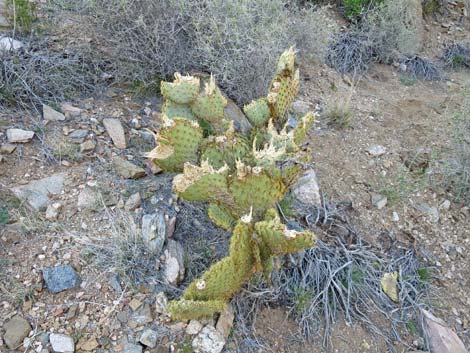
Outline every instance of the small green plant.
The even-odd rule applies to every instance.
[[[31,32],[33,24],[37,21],[36,8],[36,4],[28,0],[7,0],[7,6],[11,17],[11,21],[15,27],[21,31],[26,33]]]
[[[0,208],[0,225],[4,225],[8,223],[9,219],[9,213],[7,208],[1,207]]]
[[[356,20],[360,18],[367,10],[374,6],[383,2],[383,0],[343,0],[342,3],[346,17],[351,20]]]

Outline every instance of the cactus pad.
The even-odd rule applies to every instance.
[[[205,83],[205,87],[202,93],[200,93],[196,99],[192,104],[192,111],[198,118],[203,119],[214,125],[218,126],[224,117],[224,109],[227,103],[227,101],[223,96],[219,89],[215,84],[215,79],[211,76],[210,81]]]
[[[162,110],[162,114],[171,119],[178,118],[185,118],[191,120],[196,120],[196,116],[193,113],[191,109],[188,105],[180,104],[178,104],[168,99],[163,105]]]
[[[235,219],[227,212],[217,205],[215,204],[210,204],[208,208],[208,215],[211,220],[218,226],[226,230],[231,230],[233,226],[235,223]]]
[[[178,104],[187,104],[195,100],[199,92],[200,88],[200,82],[199,78],[194,77],[190,76],[183,76],[178,73],[175,73],[175,80],[172,82],[161,82],[161,92],[164,97]]]
[[[253,126],[260,127],[266,124],[269,119],[271,112],[268,104],[265,97],[257,100],[253,101],[249,104],[244,106],[244,111],[248,119]]]

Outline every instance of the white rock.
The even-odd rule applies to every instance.
[[[198,320],[193,320],[195,319],[191,320],[186,328],[185,332],[189,335],[194,335],[198,334],[201,330],[203,326],[202,325]]]
[[[0,51],[8,51],[17,50],[23,47],[24,45],[23,43],[19,41],[9,37],[0,37]]]
[[[126,147],[126,141],[124,129],[119,119],[111,118],[106,118],[104,119],[103,120],[103,124],[108,133],[112,140],[115,146],[120,149],[125,149]]]
[[[43,116],[44,120],[51,121],[64,121],[65,119],[65,115],[57,111],[51,107],[47,105],[43,104]]]
[[[125,210],[129,211],[133,211],[139,207],[140,207],[141,203],[141,199],[140,194],[139,192],[132,194],[125,203],[125,207],[124,205]]]
[[[75,347],[73,338],[69,336],[61,334],[51,333],[49,338],[53,351],[60,353],[68,353],[73,352],[75,351]]]
[[[59,213],[60,210],[62,206],[60,203],[55,203],[51,205],[48,205],[47,207],[45,217],[49,220],[57,220]]]
[[[183,257],[184,252],[181,244],[173,240],[168,240],[168,244],[167,248],[164,253],[165,257],[165,267],[164,276],[168,284],[177,285],[180,281],[184,279],[185,270],[184,266]]]
[[[384,146],[378,145],[373,145],[369,147],[368,146],[367,152],[371,155],[375,157],[381,156],[382,155],[386,153],[386,149]]]
[[[232,328],[234,319],[234,312],[233,307],[229,304],[223,312],[221,313],[216,325],[216,329],[226,338],[228,338]]]
[[[66,103],[62,103],[61,105],[61,109],[63,113],[64,113],[66,117],[79,117],[82,111],[82,109],[75,107],[70,104]]]
[[[165,218],[161,212],[153,214],[147,214],[143,216],[142,221],[142,239],[150,251],[157,254],[161,252],[165,241],[166,225]]]
[[[379,194],[375,194],[375,193],[371,195],[371,201],[374,206],[378,209],[380,210],[384,208],[387,205],[388,199],[386,196]]]
[[[307,205],[320,206],[321,202],[320,190],[315,171],[313,169],[309,169],[301,175],[299,179],[292,189],[294,196],[297,200],[303,204]]]
[[[7,129],[7,138],[9,143],[23,143],[28,142],[32,139],[34,135],[33,131],[24,130],[15,128],[11,128],[13,129]]]
[[[160,314],[166,315],[168,312],[168,299],[165,293],[163,292],[159,292],[156,296],[155,300],[156,310],[157,313]]]
[[[223,349],[225,344],[225,340],[221,333],[216,330],[213,326],[207,325],[202,330],[192,341],[192,346],[195,352],[204,353],[220,353]]]

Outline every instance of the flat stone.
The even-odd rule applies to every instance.
[[[90,140],[86,140],[86,141],[80,144],[80,152],[83,153],[87,153],[92,151],[95,149],[95,145],[94,141]]]
[[[49,194],[58,195],[63,191],[66,173],[59,173],[39,180],[33,181],[23,186],[14,187],[11,190],[16,197],[26,202],[28,207],[35,211],[40,211],[45,210],[50,201]]]
[[[126,145],[126,141],[124,129],[120,120],[119,119],[111,118],[106,118],[104,119],[103,120],[103,124],[106,130],[110,136],[115,146],[120,149],[125,149],[127,144]]]
[[[142,353],[143,348],[141,345],[129,343],[126,343],[122,352],[120,353]]]
[[[42,107],[43,109],[43,116],[44,120],[51,121],[64,121],[65,119],[65,115],[60,112],[57,111],[51,107],[45,104],[44,103]]]
[[[16,145],[9,143],[5,143],[4,145],[3,143],[0,149],[0,152],[10,154],[14,152],[16,148]]]
[[[123,177],[127,179],[135,179],[143,177],[146,175],[145,171],[143,168],[139,167],[128,161],[118,156],[114,156],[112,159],[112,162],[117,173]]]
[[[67,353],[74,352],[75,350],[75,346],[73,338],[67,335],[54,333],[51,333],[49,338],[53,351],[59,353]]]
[[[434,206],[428,206],[430,205],[423,203],[421,203],[416,206],[419,211],[428,217],[431,222],[436,223],[438,222],[440,218],[440,214],[438,209]]]
[[[373,206],[380,210],[384,208],[387,204],[388,200],[386,196],[379,194],[374,193],[372,194],[371,195],[371,202]]]
[[[51,205],[48,205],[47,207],[45,216],[47,220],[55,221],[58,218],[59,212],[62,206],[60,203],[55,203]]]
[[[142,239],[144,243],[151,252],[158,254],[162,251],[165,242],[166,226],[165,218],[163,214],[159,212],[154,214],[147,214],[143,216],[142,221]]]
[[[168,242],[167,248],[164,253],[165,257],[165,262],[164,277],[168,284],[176,285],[178,284],[184,279],[185,269],[183,259],[184,251],[181,244],[174,240],[169,239]]]
[[[0,37],[0,51],[15,51],[25,46],[22,42],[9,37]]]
[[[77,207],[81,209],[87,209],[96,210],[99,208],[99,204],[100,200],[98,193],[89,188],[85,188],[79,193],[77,203]]]
[[[315,171],[313,169],[309,169],[301,175],[296,183],[293,187],[292,190],[295,200],[306,206],[321,206],[321,201],[320,190]]]
[[[65,116],[66,117],[78,117],[81,115],[82,109],[75,107],[68,103],[62,103],[61,105],[61,109]]]
[[[375,157],[381,156],[382,155],[386,153],[386,149],[384,146],[378,145],[373,145],[368,147],[367,152],[371,155]]]
[[[197,352],[204,353],[220,353],[223,349],[225,344],[225,340],[221,333],[214,328],[213,326],[207,325],[202,330],[197,336],[193,339],[192,344],[193,349]]]
[[[426,331],[426,335],[429,339],[429,344],[431,353],[468,353],[463,343],[455,332],[449,328],[443,320],[435,316],[426,310],[422,310],[424,318],[424,326]]]
[[[79,286],[81,281],[80,278],[72,267],[68,265],[60,265],[62,266],[43,268],[42,270],[42,274],[48,290],[53,294],[61,292],[65,290],[71,289]]]
[[[141,202],[142,202],[140,195],[141,194],[137,192],[137,193],[132,194],[126,201],[124,206],[125,210],[129,211],[133,211],[139,207],[141,206]]]
[[[157,342],[158,336],[156,331],[150,329],[146,329],[142,334],[139,341],[143,344],[148,347],[153,348],[156,346]]]
[[[84,342],[80,345],[80,349],[86,351],[92,351],[98,347],[99,345],[98,341],[97,340],[93,338],[94,339],[90,339]]]
[[[7,134],[7,138],[9,143],[24,143],[28,142],[33,138],[35,133],[32,131],[14,128],[10,129],[7,129],[6,134]]]
[[[17,315],[12,318],[7,322],[5,324],[3,328],[5,331],[4,337],[3,337],[6,344],[10,349],[15,350],[22,345],[23,341],[29,334],[31,330],[31,326],[30,326],[29,322],[22,317]]]
[[[228,304],[225,310],[221,313],[216,325],[216,329],[227,339],[229,335],[233,326],[234,318],[235,317],[233,307],[229,304]]]
[[[68,136],[74,143],[82,143],[87,136],[89,132],[88,130],[84,129],[77,129],[70,133]]]
[[[149,323],[153,321],[153,319],[151,309],[149,304],[145,303],[135,311],[132,313],[129,322],[129,326],[134,327],[141,326]]]
[[[241,109],[230,99],[227,98],[227,104],[224,109],[224,114],[226,119],[234,122],[234,126],[235,130],[243,134],[248,134],[252,130],[252,126]]]
[[[167,315],[168,313],[168,299],[165,293],[164,292],[160,292],[156,295],[155,299],[156,313],[164,315]]]

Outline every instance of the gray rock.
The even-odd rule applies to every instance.
[[[43,104],[42,109],[43,107],[43,116],[44,120],[51,121],[64,121],[65,119],[65,115],[60,112],[57,111],[51,107],[47,105]]]
[[[81,282],[80,278],[72,267],[68,265],[62,265],[55,267],[50,267],[42,269],[42,274],[48,290],[53,294],[54,294],[79,286],[80,282]]]
[[[146,329],[142,334],[139,341],[143,344],[148,347],[153,348],[156,346],[157,342],[158,336],[156,331],[150,329]]]
[[[307,114],[310,110],[310,105],[306,102],[299,100],[297,100],[293,102],[291,108],[292,112],[297,115],[303,115]]]
[[[46,208],[50,201],[49,196],[50,194],[59,195],[63,190],[66,173],[59,173],[30,183],[26,185],[13,188],[11,190],[15,196],[24,201],[33,211],[41,211]]]
[[[7,134],[7,138],[9,143],[24,143],[28,142],[33,138],[35,133],[32,131],[14,128],[10,129],[7,129],[6,134]]]
[[[170,239],[168,242],[167,248],[164,253],[165,257],[165,264],[164,275],[165,279],[169,284],[176,285],[180,283],[184,278],[185,271],[183,259],[184,251],[182,245],[176,241]]]
[[[424,326],[426,331],[426,335],[429,339],[429,344],[431,353],[468,353],[463,343],[455,332],[448,328],[444,321],[436,317],[426,310],[422,310],[424,318]]]
[[[55,203],[47,206],[45,217],[48,220],[53,221],[57,220],[58,216],[59,216],[59,212],[62,206],[60,203]]]
[[[50,340],[51,345],[54,352],[63,353],[67,353],[74,352],[75,350],[75,346],[73,338],[67,335],[54,333],[51,333],[49,338]]]
[[[374,193],[372,194],[371,195],[371,202],[373,206],[380,210],[384,208],[386,205],[388,201],[387,197],[383,195]]]
[[[124,206],[125,210],[129,211],[133,211],[139,207],[141,206],[141,202],[142,202],[140,195],[141,194],[137,192],[137,193],[132,194],[126,201]]]
[[[68,136],[74,143],[82,143],[87,136],[89,132],[88,130],[84,129],[77,129],[70,133]]]
[[[94,150],[96,145],[95,145],[94,141],[90,140],[86,140],[86,141],[80,144],[80,152],[82,153],[86,153],[90,152]]]
[[[113,289],[115,291],[118,293],[122,293],[122,287],[120,283],[120,278],[118,274],[114,273],[110,273],[108,276],[108,279],[109,283]]]
[[[104,119],[103,120],[103,124],[106,130],[110,136],[115,146],[120,149],[125,149],[126,147],[126,141],[124,129],[119,119],[111,118],[106,118]]]
[[[61,109],[65,116],[66,117],[78,117],[81,115],[82,109],[75,107],[70,104],[66,103],[62,103],[61,105]]]
[[[195,352],[206,353],[219,353],[222,351],[225,344],[225,340],[221,333],[214,328],[213,326],[207,325],[202,330],[192,341],[192,346]]]
[[[0,149],[0,152],[10,154],[14,152],[17,146],[13,144],[9,143],[5,143],[4,145],[3,143]]]
[[[438,222],[440,218],[440,214],[438,209],[434,206],[428,206],[430,205],[423,203],[419,203],[416,207],[419,211],[427,216],[431,222],[436,223]]]
[[[43,332],[38,336],[38,338],[39,342],[44,346],[46,346],[49,342],[50,341],[49,337],[49,333]]]
[[[23,341],[29,334],[31,330],[31,326],[27,320],[20,316],[15,316],[5,323],[3,328],[5,331],[4,337],[3,337],[6,344],[10,349],[15,350],[22,345]]]
[[[193,320],[195,319],[191,320],[185,330],[186,334],[191,335],[195,335],[199,333],[202,330],[203,326],[198,320]]]
[[[130,327],[135,327],[147,324],[153,321],[153,319],[151,309],[149,304],[145,303],[144,305],[140,306],[137,310],[132,313],[129,322]]]
[[[126,343],[122,352],[123,353],[142,353],[143,348],[141,345],[129,343]]]
[[[233,326],[234,318],[234,312],[233,307],[229,304],[228,304],[225,310],[221,313],[216,325],[216,329],[222,334],[224,338],[228,338],[229,335]]]
[[[378,145],[373,145],[368,147],[367,152],[371,155],[375,157],[381,156],[382,155],[386,153],[386,149],[384,146]]]
[[[19,41],[9,37],[0,37],[0,51],[15,51],[24,47],[23,43]]]
[[[242,111],[231,99],[227,98],[227,104],[224,110],[225,118],[234,122],[234,126],[235,130],[243,134],[247,134],[252,130],[252,126]]]
[[[162,213],[157,213],[153,214],[147,214],[143,216],[142,221],[142,239],[150,251],[157,254],[161,252],[165,241],[166,227],[165,218]]]
[[[167,315],[168,313],[168,299],[165,293],[163,292],[159,292],[156,296],[155,298],[156,312],[159,314]]]
[[[127,179],[135,179],[140,178],[145,176],[146,174],[144,169],[135,165],[132,163],[118,156],[114,156],[112,159],[113,164],[115,169],[118,174]]]
[[[77,207],[81,209],[88,209],[97,210],[99,207],[100,198],[98,193],[89,188],[85,188],[79,193],[77,203]]]
[[[321,201],[320,190],[315,171],[312,169],[307,169],[300,177],[295,185],[293,186],[292,191],[295,201],[301,204],[309,206],[321,206]]]

